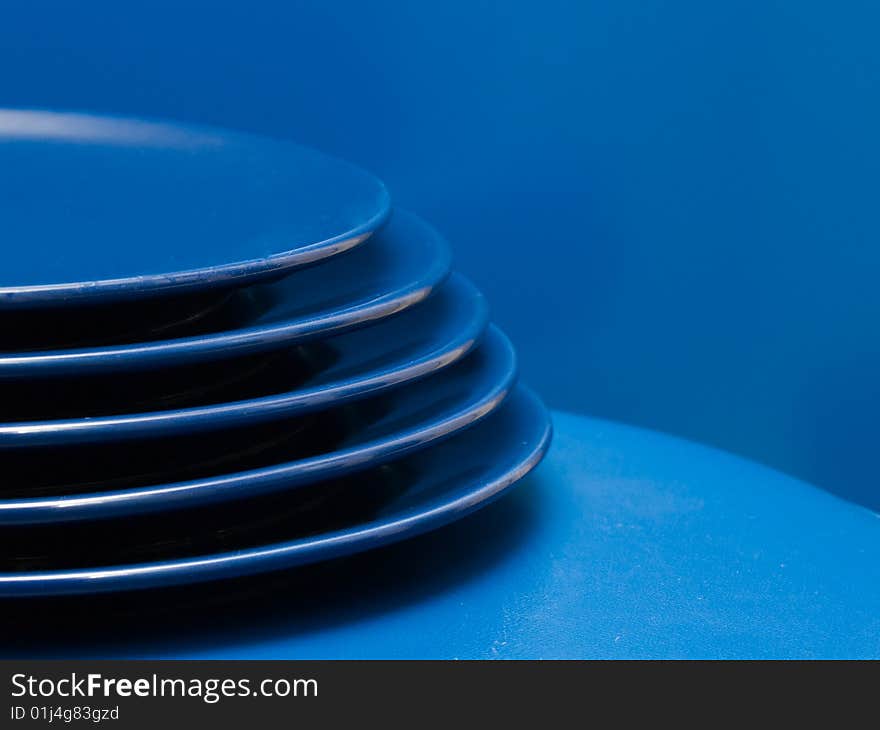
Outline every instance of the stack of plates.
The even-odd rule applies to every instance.
[[[515,384],[516,362],[510,343],[487,319],[487,304],[469,280],[450,272],[450,251],[432,227],[410,213],[392,209],[384,185],[356,167],[292,144],[213,130],[82,115],[0,111],[0,521],[7,546],[0,558],[0,595],[42,595],[121,590],[194,582],[285,568],[386,544],[450,522],[491,501],[536,466],[547,448],[551,430],[545,409],[530,392]]]

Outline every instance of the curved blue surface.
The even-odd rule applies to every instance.
[[[8,622],[20,615],[15,634],[0,638],[0,652],[9,656],[120,656],[200,658],[695,658],[880,657],[880,517],[812,486],[728,454],[671,437],[595,419],[556,412],[553,444],[543,464],[509,496],[476,515],[432,534],[371,553],[285,574],[271,581],[226,584],[218,591],[141,593],[130,602],[0,604],[0,618]]]
[[[436,294],[425,302],[375,325],[321,341],[335,359],[293,390],[243,400],[169,410],[40,421],[0,422],[0,447],[9,448],[116,441],[216,429],[286,418],[377,394],[436,372],[460,359],[471,350],[487,326],[488,312],[484,297],[463,277],[454,274]]]
[[[521,388],[489,422],[464,438],[455,439],[399,465],[404,471],[406,484],[366,521],[357,520],[333,531],[313,533],[314,527],[308,524],[305,536],[287,535],[285,542],[259,542],[234,550],[145,563],[114,564],[112,552],[105,557],[110,563],[38,572],[0,573],[0,594],[41,596],[148,588],[231,577],[298,566],[400,541],[457,520],[491,502],[535,467],[546,451],[552,433],[548,415],[540,400]],[[348,490],[378,489],[380,476],[368,474],[345,485]],[[261,537],[265,515],[258,519],[257,540]],[[86,539],[100,539],[98,532]]]
[[[213,129],[82,114],[0,109],[0,237],[4,242],[4,257],[0,275],[0,308],[59,305],[251,283],[344,252],[363,241],[382,224],[391,209],[388,193],[380,182],[355,166],[294,144]]]
[[[0,499],[0,524],[38,524],[137,515],[152,511],[172,510],[280,491],[337,477],[381,464],[436,443],[480,421],[499,407],[516,382],[516,357],[510,342],[496,327],[490,327],[480,346],[461,361],[428,378],[396,390],[367,403],[362,416],[356,403],[353,413],[355,420],[364,419],[333,450],[245,471],[217,474],[197,479],[114,490],[113,479],[101,478],[99,462],[89,478],[89,484],[100,483],[100,491],[82,492],[63,482],[55,487],[56,495]],[[120,447],[150,450],[150,442]],[[5,491],[17,488],[14,481],[4,483]],[[155,460],[162,463],[162,450],[158,447]],[[4,579],[0,575],[0,595],[3,591]],[[26,492],[26,483],[16,491]],[[50,451],[44,458],[53,458]]]
[[[431,294],[449,275],[450,253],[447,244],[433,228],[409,212],[395,211],[393,218],[383,230],[353,251],[311,268],[293,273],[280,282],[259,286],[245,294],[255,300],[254,307],[266,307],[244,326],[193,336],[128,344],[54,351],[18,352],[0,352],[0,378],[59,376],[187,364],[276,349],[319,336],[328,336],[371,323],[415,305]]]

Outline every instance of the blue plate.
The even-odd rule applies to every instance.
[[[143,441],[112,454],[99,453],[94,457],[76,450],[54,454],[43,449],[20,455],[14,465],[8,455],[3,467],[22,476],[20,486],[7,480],[0,489],[9,498],[0,500],[0,524],[32,524],[96,519],[182,508],[276,492],[340,476],[386,462],[444,439],[487,416],[505,399],[516,379],[516,362],[512,345],[499,330],[491,326],[479,347],[461,361],[432,376],[379,397],[328,413],[312,430],[335,432],[338,423],[345,423],[344,435],[329,448],[302,457],[298,451],[307,437],[299,423],[275,427],[268,435],[261,432],[262,442],[244,444],[244,448],[258,455],[263,441],[272,443],[270,464],[233,473],[218,473],[209,466],[231,449],[225,443],[216,449],[222,453],[203,456],[210,474],[183,481],[172,481],[160,470],[183,461],[186,469],[201,467],[188,463],[190,447],[174,438],[159,447]],[[298,458],[280,463],[276,443],[295,452]],[[289,428],[300,428],[290,445],[282,442]]]
[[[89,303],[252,283],[352,248],[378,228],[389,213],[389,195],[379,180],[349,164],[290,143],[212,129],[88,115],[0,109],[0,235],[5,250],[0,275],[0,308]]]
[[[274,500],[274,511],[259,503],[252,509],[199,512],[196,530],[190,522],[137,526],[121,531],[112,523],[90,527],[82,536],[55,534],[60,553],[18,559],[8,555],[1,558],[8,572],[0,573],[0,596],[42,596],[140,589],[212,580],[288,568],[382,546],[444,525],[464,516],[492,501],[536,466],[546,452],[552,433],[547,411],[533,395],[520,387],[502,408],[481,424],[442,444],[383,467],[333,484],[334,496],[312,507]],[[53,566],[33,571],[34,564]],[[327,527],[316,533],[314,525]],[[145,536],[150,544],[138,542]]]
[[[405,309],[423,300],[444,281],[450,270],[449,248],[435,230],[413,215],[397,211],[386,227],[363,246],[318,266],[297,272],[276,283],[251,287],[241,295],[240,310],[244,325],[181,338],[53,351],[0,352],[0,378],[75,375],[181,365],[216,360],[276,349],[319,336],[324,337],[368,324]]]
[[[336,336],[318,344],[319,355],[330,362],[300,383],[299,373],[286,361],[283,366],[294,370],[281,384],[296,382],[296,387],[276,392],[264,389],[260,397],[159,411],[118,413],[118,392],[130,389],[127,377],[120,388],[109,388],[106,375],[83,393],[82,386],[72,388],[80,409],[87,406],[89,410],[72,418],[52,420],[0,422],[0,447],[60,445],[114,441],[230,427],[281,419],[377,394],[433,373],[455,362],[468,353],[487,326],[487,304],[473,284],[456,274],[435,295],[423,303],[373,326]],[[47,408],[59,409],[59,396],[72,389],[65,385],[59,394],[51,389],[46,400]],[[28,391],[22,405],[33,413],[34,395]],[[249,364],[255,371],[254,378],[265,377],[265,369]],[[0,403],[0,413],[9,412],[5,404]],[[101,411],[112,407],[114,416]]]

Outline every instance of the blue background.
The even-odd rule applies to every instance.
[[[636,1],[433,2],[57,2],[5,0],[0,21],[0,105],[84,109],[184,119],[290,137],[360,163],[385,178],[397,202],[430,218],[452,241],[459,267],[485,289],[497,320],[519,346],[525,376],[553,406],[669,431],[746,455],[877,508],[876,412],[880,405],[877,270],[880,102],[877,3]]]

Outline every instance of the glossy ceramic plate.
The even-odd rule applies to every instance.
[[[534,468],[542,458],[552,437],[548,413],[532,394],[520,387],[495,414],[460,436],[391,464],[322,487],[333,495],[311,501],[293,498],[301,495],[273,498],[270,510],[262,499],[243,507],[199,511],[195,530],[191,519],[180,518],[159,524],[131,522],[131,529],[117,530],[113,524],[51,529],[45,538],[33,534],[0,559],[0,596],[42,596],[140,589],[220,579],[287,568],[374,548],[428,531],[458,519],[489,503]]]
[[[237,303],[238,324],[188,337],[125,344],[51,351],[0,352],[0,379],[18,377],[54,377],[184,365],[273,350],[320,336],[325,337],[374,322],[401,311],[423,300],[443,282],[449,273],[450,257],[448,246],[433,228],[411,214],[397,211],[388,225],[363,246],[318,266],[297,272],[278,282],[249,288]]]
[[[0,309],[3,323],[0,351],[17,352],[60,350],[116,344],[125,344],[187,336],[222,328],[227,323],[234,323],[238,310],[237,303],[246,301],[246,297],[237,295],[238,290],[209,291],[180,296],[159,297],[142,300],[114,302],[111,306],[104,305],[26,309]]]
[[[31,386],[17,382],[6,385],[11,395],[0,399],[0,448],[80,444],[172,435],[277,420],[371,396],[431,374],[461,359],[475,344],[487,325],[487,304],[477,289],[460,275],[453,275],[434,296],[417,306],[377,324],[321,341],[276,363],[250,360],[240,365],[242,382],[211,388],[206,394],[207,402],[169,410],[150,410],[150,402],[161,404],[181,389],[173,380],[160,398],[158,385],[151,383],[149,396],[145,396],[143,378],[103,376],[71,386],[65,381]],[[77,413],[77,417],[42,421],[8,420],[13,412],[32,413],[37,411]],[[228,402],[228,391],[253,389],[254,380],[260,396]],[[220,373],[207,374],[200,366],[204,378],[223,384]],[[139,412],[125,412],[127,406],[142,404]],[[312,372],[302,372],[312,362]]]
[[[182,508],[276,492],[365,469],[426,447],[471,425],[495,410],[513,387],[516,374],[515,354],[505,335],[491,326],[479,347],[462,360],[432,376],[379,397],[321,414],[320,420],[304,429],[298,422],[259,429],[256,436],[243,432],[237,439],[227,434],[212,448],[213,439],[148,441],[108,450],[102,446],[18,451],[4,455],[4,467],[19,480],[5,480],[0,489],[0,524],[32,524],[94,519]],[[252,460],[247,470],[228,473],[213,466],[235,448]],[[161,471],[167,465],[188,475],[185,481],[175,480],[174,473]],[[285,449],[296,456],[284,458]],[[193,448],[203,452],[195,459]],[[234,462],[244,457],[234,454]]]
[[[5,254],[0,273],[0,309],[85,303],[251,283],[311,263],[354,247],[378,228],[389,212],[389,197],[383,185],[369,174],[349,164],[295,144],[213,129],[89,115],[0,109],[0,234]]]

